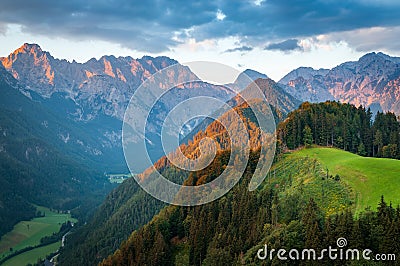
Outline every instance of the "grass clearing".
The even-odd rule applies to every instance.
[[[39,206],[36,206],[38,211],[45,213],[45,217],[39,217],[35,218],[30,221],[22,221],[15,225],[12,231],[9,232],[2,237],[0,241],[0,258],[1,258],[10,254],[10,248],[12,248],[13,252],[24,248],[30,246],[35,246],[40,244],[40,239],[46,236],[50,236],[55,233],[59,231],[62,224],[68,221],[76,222],[76,219],[71,218],[71,214],[65,214],[54,212],[47,208]]]
[[[400,161],[393,159],[378,158],[362,157],[339,149],[331,148],[320,148],[315,148],[303,149],[292,153],[290,156],[316,158],[322,165],[325,169],[328,168],[329,174],[335,176],[337,173],[340,177],[341,181],[348,185],[355,192],[356,202],[356,212],[364,211],[366,207],[376,208],[382,194],[385,198],[385,202],[392,202],[393,206],[400,205]]]

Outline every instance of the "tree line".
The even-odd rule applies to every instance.
[[[312,103],[306,102],[301,105],[299,109],[290,113],[286,119],[280,125],[278,129],[278,137],[283,148],[287,148],[292,150],[304,146],[308,146],[313,144],[323,146],[332,146],[364,156],[392,158],[400,159],[400,124],[398,118],[394,113],[388,112],[386,113],[378,112],[374,118],[370,109],[366,109],[361,106],[357,108],[353,105],[334,101],[329,101],[322,103]]]

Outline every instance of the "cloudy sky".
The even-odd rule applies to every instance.
[[[91,58],[109,54],[138,57],[145,55],[166,55],[182,62],[201,60],[221,62],[242,70],[249,68],[261,71],[277,81],[289,71],[300,66],[306,66],[331,68],[345,61],[356,60],[365,53],[373,51],[381,51],[394,56],[400,56],[400,1],[396,0],[256,0],[175,1],[171,0],[151,0],[147,1],[119,0],[71,0],[65,1],[43,0],[2,0],[0,4],[0,56],[6,56],[25,42],[36,43],[56,57],[83,62]]]

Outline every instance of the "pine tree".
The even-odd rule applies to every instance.
[[[382,150],[383,146],[383,137],[382,132],[381,130],[377,130],[375,133],[374,141],[373,143],[377,150],[376,156],[381,157]]]
[[[313,142],[313,138],[311,130],[311,129],[308,125],[306,126],[305,127],[303,131],[304,136],[303,143],[304,141],[304,145],[308,148],[311,147],[311,146]]]
[[[362,156],[366,156],[367,154],[366,149],[365,151],[365,147],[363,143],[364,142],[360,142],[360,143],[357,150],[358,150],[357,153],[358,155]]]
[[[307,206],[302,220],[305,232],[305,247],[319,249],[321,246],[322,235],[321,226],[320,210],[314,200],[311,198]]]

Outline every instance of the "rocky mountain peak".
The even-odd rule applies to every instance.
[[[382,52],[370,52],[360,57],[359,62],[367,62],[377,60],[387,60],[392,62],[397,63],[400,61],[400,58],[398,57],[392,57]]]
[[[149,56],[144,56],[140,59],[137,59],[137,61],[146,66],[146,65],[154,70],[158,70],[178,63],[179,62],[166,56],[153,57]]]
[[[54,71],[51,65],[54,59],[48,52],[44,52],[38,44],[32,44],[24,43],[21,47],[12,52],[9,56],[0,58],[0,61],[5,68],[11,72],[16,79],[21,80],[25,80],[30,79],[26,76],[35,77],[45,84],[50,85],[54,85],[54,81],[55,75]],[[26,75],[20,73],[19,69],[26,69]]]
[[[44,52],[38,44],[34,44],[24,43],[21,47],[15,50],[13,54],[25,53],[34,54],[41,54]]]
[[[24,44],[13,52],[7,57],[4,57],[0,59],[5,67],[8,69],[12,67],[12,65],[17,59],[21,57],[24,58],[30,58],[34,60],[34,61],[37,65],[42,61],[47,61],[51,57],[49,53],[43,51],[40,46],[36,44],[32,44],[24,43]]]
[[[259,78],[266,79],[269,77],[265,74],[264,74],[252,69],[246,69],[246,70],[242,72],[254,80],[258,79]]]
[[[300,67],[290,72],[282,78],[279,82],[280,83],[286,84],[301,77],[305,80],[309,79],[314,76],[319,75],[323,76],[327,74],[329,70],[321,68],[322,69],[315,69],[311,67]]]
[[[388,62],[395,64],[396,62],[395,58],[392,58],[380,52],[379,53],[371,52],[361,57],[358,61],[359,64],[363,66],[371,64],[381,64],[379,65],[390,63]]]

